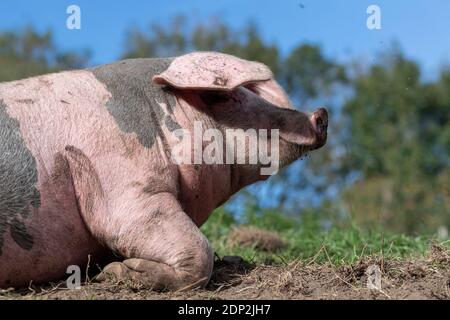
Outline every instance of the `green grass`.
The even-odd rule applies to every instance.
[[[232,255],[238,255],[251,262],[258,263],[287,263],[299,259],[315,261],[319,263],[330,262],[337,265],[353,263],[364,257],[376,255],[383,256],[387,259],[399,259],[414,256],[424,256],[431,244],[437,241],[431,236],[424,235],[415,237],[376,230],[363,230],[354,225],[338,226],[325,229],[321,225],[320,220],[311,215],[307,215],[301,220],[287,217],[274,211],[267,210],[260,214],[248,213],[241,219],[240,224],[251,225],[264,229],[276,231],[287,244],[286,248],[275,253],[266,253],[251,247],[231,247],[227,244],[228,232],[238,225],[234,218],[225,210],[221,208],[216,210],[202,229],[213,245],[216,252],[219,256]]]

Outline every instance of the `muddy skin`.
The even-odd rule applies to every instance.
[[[32,213],[33,209],[40,207],[40,195],[35,186],[38,178],[37,175],[36,160],[26,146],[21,136],[19,125],[17,121],[9,116],[6,111],[6,106],[0,99],[0,256],[2,255],[3,239],[5,233],[10,232],[12,238],[19,247],[24,250],[30,250],[33,246],[33,238],[25,226],[23,221]]]
[[[142,145],[148,148],[152,147],[157,136],[163,136],[158,124],[165,124],[167,128],[171,131],[182,128],[172,117],[175,100],[174,96],[170,92],[163,87],[153,84],[151,78],[167,69],[173,59],[132,59],[98,67],[91,70],[97,79],[106,85],[107,89],[112,95],[106,106],[111,115],[112,115],[123,132],[129,133],[133,132],[137,134],[139,140]],[[166,111],[159,105],[162,104],[166,106]]]

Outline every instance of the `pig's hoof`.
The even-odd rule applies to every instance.
[[[123,262],[115,262],[108,264],[98,276],[97,276],[95,280],[100,282],[107,281],[122,283],[122,284],[129,285],[134,288],[139,288],[154,289],[154,283],[151,272],[139,271],[133,269],[126,265],[137,266],[137,263],[129,263],[129,260],[141,260],[139,259],[130,259]]]
[[[129,285],[134,288],[138,288],[151,289],[159,291],[166,289],[172,288],[174,284],[167,270],[168,266],[157,262],[134,258],[125,260],[122,262],[114,262],[107,265],[103,270],[94,280],[101,282],[106,281],[120,282],[126,285]]]
[[[133,258],[119,262],[115,262],[108,265],[103,269],[102,273],[97,276],[96,281],[104,281],[106,280],[120,282],[131,287],[141,289],[150,289],[159,291],[172,290],[184,291],[203,287],[207,284],[211,273],[209,264],[206,268],[198,268],[196,264],[192,269],[182,269],[178,271],[173,267],[164,263],[143,259]]]
[[[115,280],[120,281],[126,279],[128,276],[129,270],[123,263],[119,262],[114,262],[109,264],[103,269],[101,273],[96,276],[95,280],[101,282],[108,280]]]

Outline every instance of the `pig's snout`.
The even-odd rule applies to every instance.
[[[316,133],[320,136],[327,133],[328,121],[328,114],[326,109],[325,108],[321,108],[319,109],[313,113],[312,118],[311,120],[314,127]]]
[[[320,108],[312,114],[311,119],[310,119],[316,135],[316,142],[314,145],[314,149],[320,148],[321,147],[325,144],[327,139],[328,117],[328,113],[326,109],[324,108]]]

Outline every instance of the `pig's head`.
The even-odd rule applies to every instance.
[[[305,113],[295,110],[283,89],[276,83],[270,70],[264,64],[244,60],[224,54],[209,52],[197,52],[175,59],[167,70],[152,79],[155,83],[172,87],[185,113],[188,107],[193,108],[198,116],[192,116],[191,119],[203,119],[203,129],[215,128],[221,131],[224,142],[216,146],[223,149],[223,162],[229,164],[232,186],[232,193],[249,184],[266,178],[310,151],[321,147],[326,143],[328,119],[327,111],[322,107],[311,113]],[[236,140],[237,129],[244,129],[244,140]],[[240,152],[245,150],[244,161],[238,160]],[[227,151],[229,154],[232,148],[232,156],[227,158]],[[255,132],[257,140],[252,139]],[[231,149],[225,150],[232,145]]]

